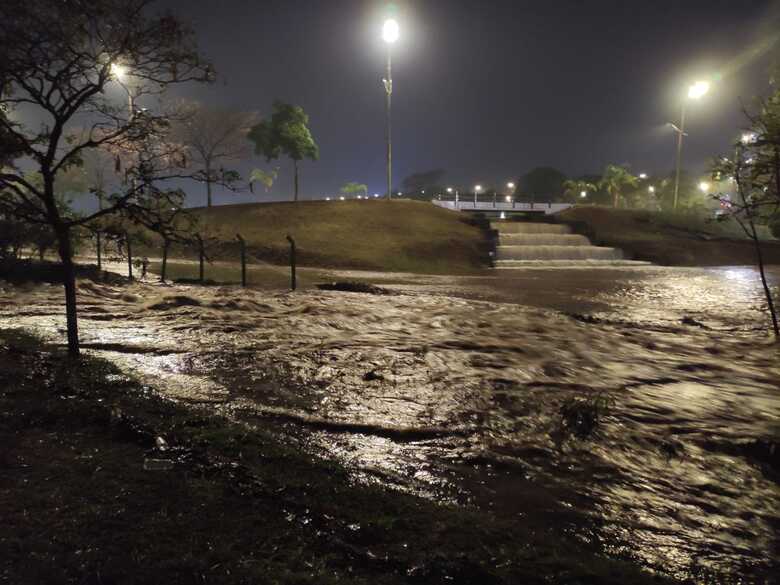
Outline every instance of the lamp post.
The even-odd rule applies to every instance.
[[[677,133],[677,142],[674,193],[673,208],[676,210],[678,204],[679,182],[681,163],[681,154],[682,150],[683,136],[687,135],[685,132],[685,119],[687,100],[683,99],[681,110],[680,122],[679,126],[669,123]],[[698,81],[689,87],[687,98],[697,100],[704,96],[709,90],[710,86],[709,82],[703,81]]]
[[[392,76],[392,45],[398,40],[399,34],[399,25],[395,19],[389,18],[384,23],[382,33],[383,39],[387,46],[387,55],[386,76],[383,80],[386,96],[386,145],[387,167],[387,187],[388,201],[392,197],[392,144],[391,121],[391,98],[393,89]]]
[[[452,187],[448,187],[446,190],[448,194],[452,194],[454,190],[455,198],[455,200],[456,208],[459,201],[459,192],[457,188],[453,189]]]
[[[476,208],[478,198],[478,194],[481,189],[482,189],[481,185],[476,185],[474,189],[475,190],[474,195],[474,202]]]

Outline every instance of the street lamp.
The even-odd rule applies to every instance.
[[[387,178],[387,187],[388,199],[391,199],[392,189],[392,144],[391,121],[391,98],[393,89],[392,74],[392,54],[391,47],[399,39],[399,26],[397,21],[391,17],[385,20],[382,31],[382,37],[387,46],[387,56],[386,77],[382,79],[386,94],[386,134]]]
[[[648,187],[648,191],[650,194],[654,194],[655,192],[655,187],[651,185],[651,186]]]
[[[673,208],[676,209],[678,204],[679,182],[681,159],[683,136],[687,135],[685,132],[685,117],[687,100],[683,99],[681,110],[680,122],[679,126],[669,123],[677,133],[678,137],[677,142],[676,167],[675,173],[674,196]],[[706,81],[698,81],[690,86],[688,92],[688,99],[697,100],[704,96],[710,90],[710,84]]]
[[[707,193],[708,192],[710,188],[710,184],[705,181],[701,181],[698,186],[701,191],[705,193]]]
[[[447,193],[452,194],[454,190],[455,198],[456,207],[459,201],[459,193],[457,188],[453,189],[451,186],[446,189]]]
[[[647,178],[649,176],[645,173],[640,173],[638,176],[638,178],[643,180]]]
[[[515,187],[515,183],[513,182],[508,182],[507,184],[507,188],[511,190],[513,190]]]
[[[587,197],[587,192],[583,190],[583,191],[580,192],[580,197],[583,198]]]
[[[482,189],[481,185],[476,185],[475,188],[474,201],[476,207],[477,202],[478,194]]]

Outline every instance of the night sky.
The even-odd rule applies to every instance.
[[[690,0],[618,1],[421,0],[397,3],[402,36],[394,48],[394,184],[412,172],[445,168],[445,182],[455,185],[502,184],[537,166],[555,166],[569,175],[600,172],[606,163],[629,163],[634,172],[669,172],[674,162],[674,134],[664,123],[678,118],[681,98],[695,79],[719,79],[706,97],[690,106],[684,167],[701,172],[710,156],[726,151],[743,124],[739,103],[769,91],[769,72],[777,54],[778,2],[751,0]],[[380,37],[384,3],[358,0],[197,1],[169,0],[164,3],[195,28],[202,53],[215,64],[220,80],[210,87],[188,87],[189,96],[210,103],[256,111],[267,116],[275,97],[303,106],[311,118],[311,129],[321,149],[320,161],[302,163],[301,188],[303,198],[334,194],[346,181],[366,182],[371,192],[384,192],[384,91],[381,83],[386,49]],[[288,198],[292,188],[291,164],[283,158],[279,182],[265,199]],[[217,195],[217,202],[260,200],[261,188],[256,195]],[[205,188],[191,188],[191,205],[205,202]],[[269,166],[260,157],[240,167]]]

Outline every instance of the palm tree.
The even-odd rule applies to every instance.
[[[594,184],[584,180],[568,180],[563,183],[564,194],[571,202],[576,202],[578,197],[582,197],[582,193],[593,193],[598,189]]]
[[[639,178],[630,174],[627,168],[617,165],[607,165],[602,178],[599,183],[599,187],[604,190],[613,197],[613,207],[617,209],[622,192],[625,187],[638,187]]]

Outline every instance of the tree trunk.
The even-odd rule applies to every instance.
[[[780,329],[771,291],[767,283],[760,241],[753,221],[751,216],[750,221],[750,225],[752,233],[752,238],[754,243],[761,280],[771,318],[774,335],[776,341],[780,340]]]
[[[125,234],[126,240],[127,251],[128,261],[128,277],[130,282],[133,282],[134,278],[133,276],[132,259],[132,247],[130,238],[130,234]]]
[[[97,261],[98,271],[102,270],[102,261],[101,238],[101,234],[99,230],[96,234],[96,245]]]
[[[204,281],[204,255],[205,257],[204,244],[202,238],[198,235],[199,251],[199,280],[202,284]]]
[[[58,227],[55,231],[58,241],[58,248],[61,261],[63,281],[65,292],[68,353],[72,356],[79,356],[79,345],[77,315],[76,286],[75,277],[75,269],[72,257],[72,252],[69,229],[65,227]]]
[[[617,209],[618,208],[619,200],[619,194],[616,190],[614,193],[613,206],[613,208]]]
[[[169,240],[165,239],[164,242],[162,261],[161,270],[161,274],[160,281],[165,284],[167,267],[167,262],[169,246]]]
[[[212,182],[211,177],[210,168],[207,164],[206,168],[206,172],[207,194],[207,207],[212,207]]]
[[[294,159],[294,201],[298,202],[299,188],[298,162],[298,161]]]

